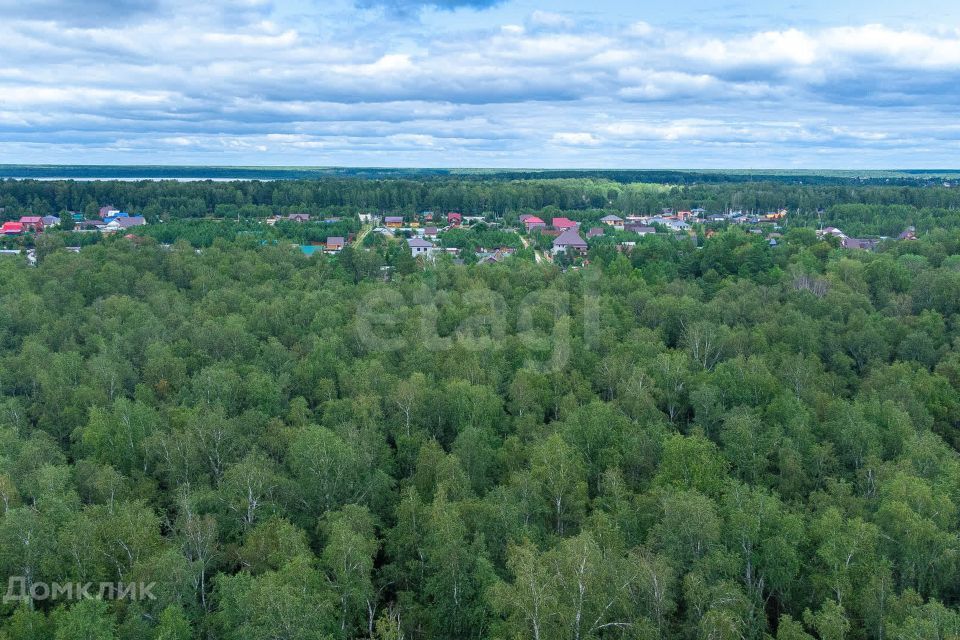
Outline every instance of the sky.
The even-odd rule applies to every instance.
[[[575,168],[960,168],[960,3],[937,0],[747,0],[730,2],[613,0],[89,0],[0,0],[0,164],[149,164],[313,166]]]

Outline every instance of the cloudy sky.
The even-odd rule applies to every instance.
[[[960,161],[960,2],[941,0],[756,0],[711,2],[699,0],[202,0],[0,0],[0,163],[290,165],[477,167],[784,168],[959,168]]]

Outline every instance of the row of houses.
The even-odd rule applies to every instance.
[[[23,216],[17,221],[12,221],[4,222],[0,229],[0,234],[8,236],[19,235],[25,233],[37,233],[41,232],[46,228],[57,227],[60,223],[60,218],[56,216]]]
[[[834,237],[839,239],[841,247],[847,249],[874,250],[880,242],[887,238],[856,238],[850,237],[838,228],[830,226],[816,231],[818,238]],[[910,226],[898,235],[897,240],[906,241],[918,240],[914,226]]]

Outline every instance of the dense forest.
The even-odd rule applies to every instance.
[[[114,205],[163,220],[136,242],[114,236],[74,254],[51,247],[33,268],[20,259],[0,258],[0,556],[1,640],[375,639],[918,640],[960,638],[960,191],[954,189],[752,183],[672,186],[591,180],[447,181],[330,179],[316,181],[205,183],[0,182],[3,216]],[[422,264],[382,239],[334,255],[306,257],[287,243],[265,243],[210,221],[202,244],[176,238],[176,218],[326,211],[447,209],[515,216],[525,208],[551,207],[595,216],[597,210],[635,211],[684,206],[801,209],[777,246],[735,227],[696,244],[669,234],[646,236],[627,254],[610,241],[592,243],[588,268],[566,270],[517,258],[495,265]],[[853,233],[894,234],[915,223],[919,240],[882,243],[876,252],[846,251],[814,234],[813,225],[839,221]],[[477,242],[463,232],[447,240],[454,247]]]

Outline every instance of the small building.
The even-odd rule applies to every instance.
[[[428,240],[433,240],[437,239],[439,235],[439,231],[437,227],[433,226],[428,226],[423,229],[423,237]]]
[[[99,217],[102,218],[112,217],[113,216],[120,212],[120,211],[111,205],[100,207],[99,212]]]
[[[42,217],[44,228],[49,228],[59,226],[61,219],[56,216],[51,215]]]
[[[839,238],[842,240],[848,236],[839,229],[831,226],[817,231],[816,234],[820,239],[827,236],[831,236]]]
[[[593,227],[587,232],[586,236],[587,240],[604,235],[604,229],[600,227]]]
[[[535,229],[542,229],[546,227],[546,223],[540,218],[532,215],[528,215],[523,217],[522,221],[525,226],[527,233],[531,232]]]
[[[871,251],[875,249],[879,243],[879,240],[873,239],[863,239],[844,237],[841,241],[841,246],[846,249],[852,249],[867,250]]]
[[[24,231],[38,232],[42,232],[44,228],[43,218],[39,216],[22,216],[19,221],[23,226]]]
[[[579,223],[575,222],[564,217],[557,217],[552,219],[551,224],[553,228],[561,231],[565,231],[569,229],[575,229]]]
[[[288,221],[296,222],[300,223],[309,222],[311,218],[310,214],[300,213],[294,213],[287,216]]]
[[[326,239],[325,246],[325,251],[333,253],[337,253],[341,251],[345,245],[345,241],[344,237],[335,236],[331,236]]]
[[[385,226],[388,228],[393,228],[393,229],[402,227],[404,223],[404,220],[402,216],[388,216],[384,218],[385,222]]]
[[[91,231],[103,229],[108,224],[101,220],[82,220],[75,223],[75,230],[80,231]]]
[[[621,231],[624,227],[624,220],[618,216],[611,214],[600,219],[600,223],[601,222],[606,225],[614,228]]]
[[[659,217],[650,218],[650,223],[660,224],[665,226],[674,231],[685,231],[690,229],[690,225],[682,221],[671,218]]]
[[[425,222],[432,222],[434,219],[434,213],[431,211],[425,211],[421,213],[422,220]]]
[[[587,243],[579,234],[575,228],[569,228],[564,231],[553,241],[552,248],[552,252],[554,255],[565,252],[569,249],[572,249],[582,253],[587,250]]]
[[[22,234],[24,231],[24,227],[23,223],[16,221],[11,221],[7,222],[4,222],[0,229],[0,233],[9,236]]]
[[[127,216],[125,217],[119,217],[115,218],[104,226],[102,230],[109,231],[123,230],[134,227],[146,225],[146,222],[143,216]]]
[[[915,227],[910,226],[897,236],[899,240],[917,240],[917,237]]]
[[[652,226],[641,224],[627,224],[624,229],[629,232],[637,234],[643,236],[656,233],[656,229]]]
[[[411,238],[407,241],[413,257],[426,256],[431,256],[436,247],[432,243],[421,238]]]
[[[463,219],[462,214],[454,212],[448,212],[447,215],[447,221],[449,225],[454,226],[458,226],[462,225]]]

